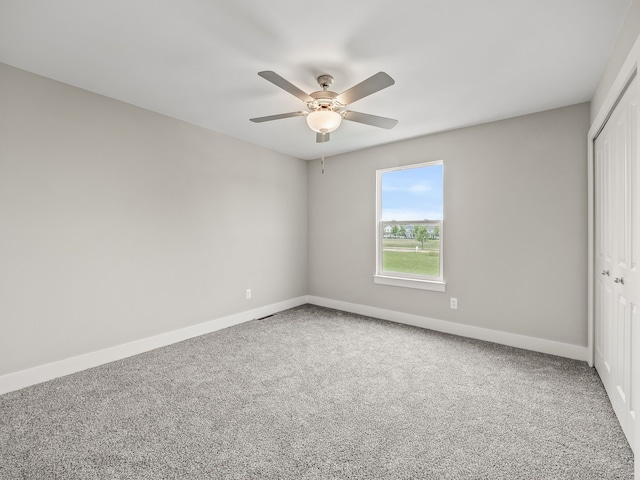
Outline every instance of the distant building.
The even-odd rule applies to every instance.
[[[414,226],[412,225],[406,225],[404,226],[406,234],[406,238],[413,239],[414,237]]]
[[[414,239],[414,231],[415,227],[412,225],[398,225],[396,230],[400,230],[397,234],[393,235],[394,226],[390,225],[385,225],[383,228],[383,238],[403,238]]]
[[[398,229],[404,234],[398,233],[394,235],[393,233],[394,225],[385,225],[383,228],[383,238],[400,238],[415,239],[415,225],[411,224],[407,224],[405,225],[397,225]],[[425,225],[427,230],[428,238],[433,239],[438,239],[440,234],[436,234],[437,225]]]

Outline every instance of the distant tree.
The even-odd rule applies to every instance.
[[[435,239],[439,239],[440,233],[440,227],[436,225],[434,228],[434,237]]]
[[[401,226],[399,229],[399,236],[406,239],[407,233],[405,226]]]
[[[391,232],[393,237],[396,238],[399,236],[400,229],[399,228],[397,225],[394,225]]]
[[[422,247],[420,248],[424,249],[424,242],[428,239],[429,235],[426,226],[416,226],[414,230],[414,236],[417,241],[421,242]]]

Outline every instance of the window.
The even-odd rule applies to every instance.
[[[377,170],[377,265],[374,283],[439,291],[445,291],[445,284],[443,278],[442,244],[443,234],[443,161],[424,163],[381,170]]]

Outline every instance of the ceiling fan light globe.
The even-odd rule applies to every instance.
[[[319,110],[309,113],[306,117],[308,126],[314,131],[320,133],[329,133],[337,129],[341,125],[342,116],[337,112],[330,110]]]

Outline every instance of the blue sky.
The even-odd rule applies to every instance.
[[[443,183],[442,179],[443,165],[436,165],[384,172],[382,176],[382,221],[395,220],[439,220],[443,218]]]

